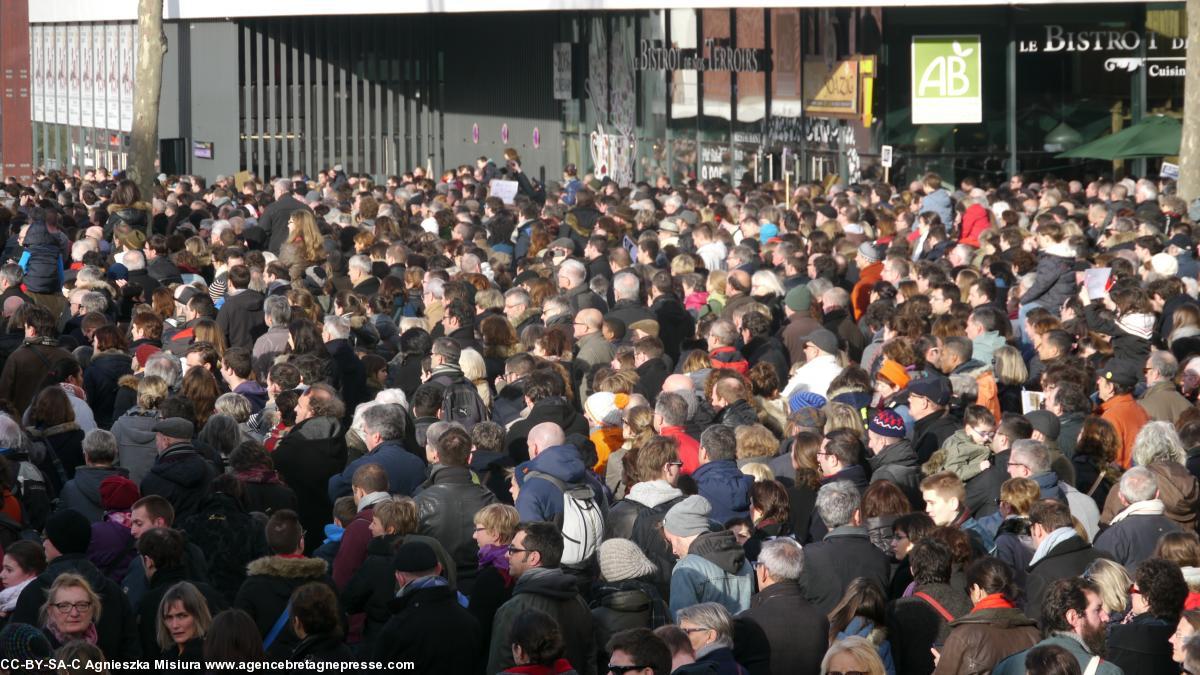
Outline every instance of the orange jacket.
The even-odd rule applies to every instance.
[[[589,437],[595,447],[597,455],[597,462],[593,470],[600,476],[605,476],[607,462],[611,454],[620,448],[623,444],[623,436],[621,427],[602,427],[592,432]]]
[[[1100,409],[1102,419],[1110,422],[1114,427],[1120,442],[1117,454],[1116,461],[1122,468],[1127,469],[1131,467],[1131,453],[1135,438],[1140,430],[1151,418],[1142,406],[1129,394],[1120,394],[1101,404]]]
[[[855,321],[860,320],[870,303],[870,293],[875,283],[881,280],[883,267],[883,263],[879,262],[867,266],[860,271],[859,281],[852,287],[851,298]]]
[[[1002,414],[998,398],[998,387],[993,373],[988,370],[976,376],[977,392],[977,399],[975,403],[988,409],[992,414],[997,424],[999,424]]]

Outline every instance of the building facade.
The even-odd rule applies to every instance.
[[[533,0],[445,3],[442,13],[398,13],[373,0],[356,3],[349,14],[322,0],[305,7],[309,14],[280,14],[274,3],[181,2],[169,4],[160,122],[162,169],[168,173],[280,175],[315,172],[334,163],[381,178],[420,165],[436,173],[513,146],[532,175],[555,181],[565,163],[621,181],[695,178],[820,179],[833,173],[847,180],[887,172],[891,180],[910,180],[931,169],[946,176],[1082,170],[1079,164],[1056,159],[1057,153],[1135,122],[1151,112],[1181,115],[1186,21],[1182,3],[1107,2],[1038,4],[967,2],[953,8],[884,2],[843,7],[782,5],[730,8],[707,2],[672,3],[654,11],[592,1],[585,12],[564,1],[552,12]],[[30,103],[34,165],[50,167],[126,166],[138,29],[127,2],[89,5],[78,0],[29,2]],[[1112,164],[1081,167],[1091,171],[1113,170]],[[886,145],[892,161],[880,161]]]

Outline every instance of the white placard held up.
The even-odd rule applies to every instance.
[[[884,168],[891,168],[893,164],[893,147],[889,145],[883,145],[881,148],[881,166]]]
[[[1160,167],[1160,178],[1178,179],[1180,175],[1180,170],[1178,165],[1170,162],[1163,162]]]
[[[1084,284],[1090,299],[1097,299],[1106,296],[1108,293],[1112,270],[1111,268],[1090,268],[1085,271],[1084,276]]]
[[[518,190],[518,183],[515,181],[492,179],[489,185],[491,196],[499,197],[505,205],[510,205],[514,203],[514,199]]]

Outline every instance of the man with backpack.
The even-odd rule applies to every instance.
[[[556,424],[548,422],[535,426],[529,431],[528,444],[531,459],[517,467],[515,474],[520,490],[515,505],[523,521],[548,521],[560,525],[565,542],[562,564],[566,566],[581,566],[587,563],[602,539],[607,502],[603,488],[599,481],[587,468],[576,446],[566,443],[563,429]]]
[[[613,506],[607,517],[605,539],[620,538],[632,540],[656,566],[655,583],[664,599],[669,599],[670,577],[676,558],[662,534],[661,526],[663,519],[670,508],[684,499],[684,493],[676,486],[682,467],[676,439],[665,436],[656,436],[639,448],[635,461],[634,482],[623,499]],[[660,397],[660,405],[668,395]]]
[[[438,387],[442,393],[441,420],[449,422],[459,422],[469,433],[476,423],[489,420],[489,416],[487,408],[474,385],[465,376],[459,364],[462,349],[457,341],[447,336],[434,340],[430,358],[431,370],[424,386]]]

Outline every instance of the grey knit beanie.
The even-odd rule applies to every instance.
[[[654,574],[657,570],[656,565],[649,560],[635,543],[628,539],[615,538],[604,541],[599,547],[598,558],[601,574],[606,581],[613,582],[634,579]]]
[[[709,501],[700,495],[692,495],[678,503],[669,510],[663,519],[664,529],[671,534],[680,537],[686,537],[711,532],[711,522],[709,518],[711,511],[711,505]]]

